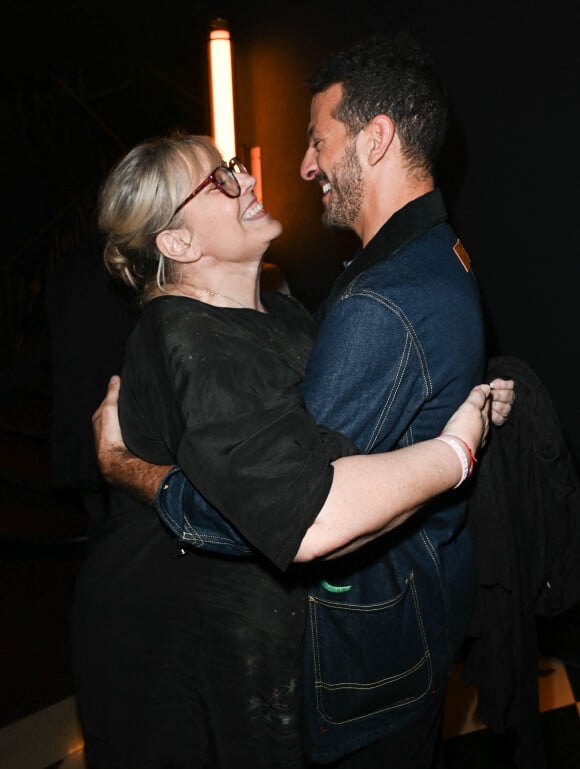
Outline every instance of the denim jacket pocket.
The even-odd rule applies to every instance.
[[[307,642],[312,645],[308,657],[313,668],[310,673],[313,677],[317,711],[326,721],[339,724],[393,709],[420,699],[430,691],[432,684],[432,664],[413,574],[410,573],[399,594],[387,601],[370,604],[350,604],[342,600],[326,600],[318,595],[309,595],[309,635]],[[405,628],[404,638],[400,633]]]

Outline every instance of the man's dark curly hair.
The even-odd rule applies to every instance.
[[[410,167],[433,172],[436,159],[445,138],[448,117],[445,92],[430,58],[418,41],[406,31],[391,34],[375,35],[362,40],[324,60],[308,80],[310,91],[314,95],[337,83],[343,83],[343,98],[333,116],[345,124],[350,135],[356,135],[375,115],[386,114],[392,118],[401,141],[402,149]]]

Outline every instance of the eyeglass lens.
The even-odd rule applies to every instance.
[[[233,197],[239,196],[240,192],[240,188],[239,183],[234,174],[239,173],[247,174],[248,172],[244,164],[236,158],[232,158],[228,163],[228,167],[222,166],[216,168],[213,174],[215,180],[226,195]]]
[[[188,203],[212,181],[223,193],[229,197],[236,198],[241,194],[241,189],[235,173],[240,173],[247,174],[248,172],[244,164],[238,158],[233,158],[228,162],[228,166],[223,165],[218,167],[205,179],[198,186],[173,212],[173,217]]]
[[[238,196],[240,192],[239,184],[232,171],[224,167],[217,167],[213,173],[214,180],[227,195],[234,197]]]

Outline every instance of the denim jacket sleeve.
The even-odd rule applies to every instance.
[[[159,515],[164,523],[182,544],[228,555],[246,557],[252,554],[253,550],[235,528],[211,506],[189,481],[179,467],[173,467],[165,477],[158,488],[156,503]]]

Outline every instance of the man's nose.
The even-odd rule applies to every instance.
[[[300,166],[300,174],[302,179],[306,181],[314,180],[319,171],[316,159],[316,153],[313,147],[309,147],[306,151]]]

